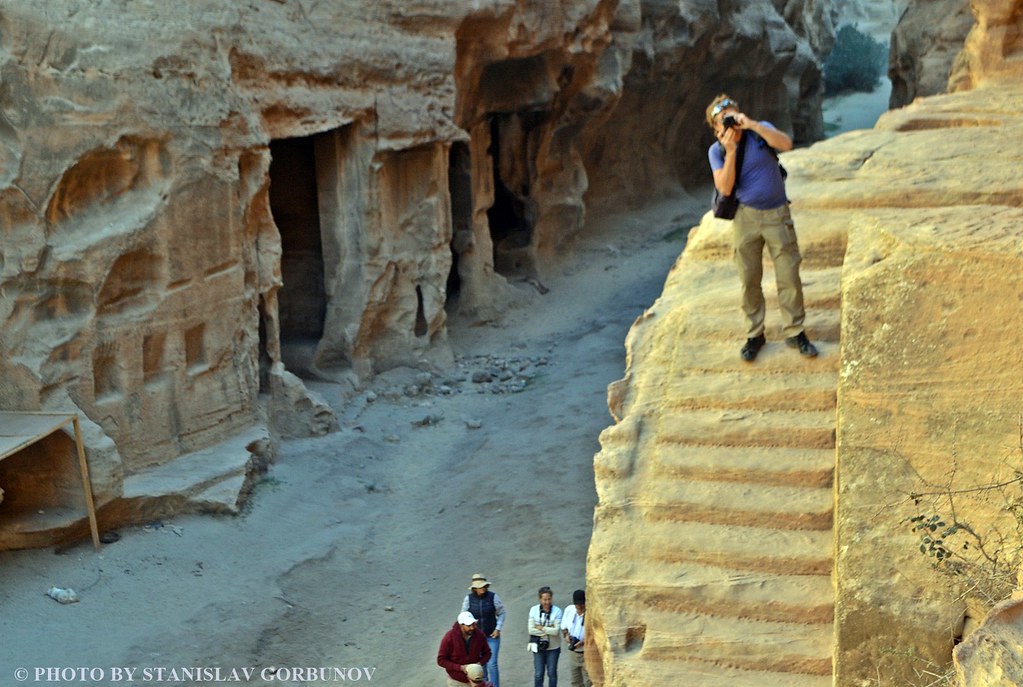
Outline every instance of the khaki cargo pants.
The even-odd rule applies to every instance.
[[[763,249],[766,244],[774,266],[779,305],[781,309],[784,337],[793,337],[803,331],[805,315],[803,294],[799,271],[801,258],[788,203],[772,210],[759,210],[741,205],[733,221],[734,258],[741,281],[741,306],[747,320],[747,339],[763,334],[766,308],[762,287],[763,267]]]

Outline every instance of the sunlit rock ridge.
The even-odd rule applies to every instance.
[[[629,331],[627,375],[608,389],[614,424],[604,431],[594,463],[599,500],[588,562],[588,598],[593,646],[587,660],[606,685],[686,684],[704,687],[916,685],[930,684],[950,669],[953,646],[972,631],[990,603],[982,591],[1006,594],[1013,588],[991,584],[983,559],[977,573],[942,575],[910,519],[921,515],[969,524],[993,548],[1001,532],[1017,532],[1002,491],[977,488],[1011,479],[1023,460],[1020,432],[1023,391],[1023,178],[1020,174],[1023,109],[1023,2],[972,2],[975,22],[951,72],[956,92],[922,99],[883,116],[873,130],[852,132],[783,156],[802,250],[808,332],[821,346],[820,358],[805,361],[781,342],[780,323],[769,309],[766,349],[752,366],[739,360],[742,326],[727,224],[705,217],[670,273],[661,296]],[[1014,605],[958,654],[965,685],[1009,685],[1023,682],[1012,629],[1001,641],[989,637],[1019,612]],[[975,540],[950,536],[947,543],[976,561]],[[1010,567],[1019,550],[1018,533],[1001,552]]]

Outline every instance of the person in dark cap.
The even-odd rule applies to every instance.
[[[563,617],[561,627],[569,652],[570,664],[569,671],[572,687],[591,687],[592,683],[586,670],[584,654],[585,646],[585,590],[579,589],[573,592],[573,606],[566,608]]]
[[[477,626],[477,619],[468,610],[460,613],[452,627],[443,637],[438,650],[437,663],[448,672],[447,687],[460,687],[471,682],[468,676],[469,667],[473,664],[484,664],[490,659],[490,650],[484,634]]]
[[[491,652],[491,658],[484,666],[484,679],[492,682],[495,687],[499,687],[498,655],[500,646],[500,637],[505,618],[505,608],[500,597],[489,589],[491,583],[480,573],[474,573],[468,593],[463,601],[461,610],[471,612],[479,621],[480,628],[486,636]]]

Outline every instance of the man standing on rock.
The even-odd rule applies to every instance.
[[[447,687],[458,687],[471,682],[468,676],[469,666],[475,664],[485,664],[489,661],[491,653],[484,634],[477,626],[477,619],[468,611],[461,612],[452,627],[443,637],[438,650],[437,663],[448,672]]]
[[[479,620],[480,628],[486,636],[488,645],[491,651],[491,658],[484,666],[484,679],[491,681],[495,687],[499,687],[498,655],[500,646],[500,638],[506,612],[502,601],[496,593],[489,590],[490,584],[486,578],[480,573],[474,573],[468,593],[464,599],[461,610],[470,612]]]
[[[716,189],[723,196],[735,195],[740,205],[733,220],[733,249],[742,287],[742,308],[747,320],[747,339],[740,356],[749,363],[753,361],[765,343],[764,322],[766,307],[762,289],[763,249],[766,244],[773,262],[786,344],[807,357],[815,357],[819,352],[806,336],[803,326],[805,315],[802,286],[799,274],[800,254],[781,168],[777,160],[777,151],[784,152],[792,149],[791,138],[766,121],[754,121],[740,111],[738,103],[727,95],[718,95],[706,109],[706,120],[719,141],[710,147],[709,157]]]

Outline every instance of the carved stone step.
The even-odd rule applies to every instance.
[[[832,622],[834,587],[830,577],[815,575],[785,575],[690,563],[672,564],[652,562],[646,566],[647,577],[639,584],[616,584],[609,582],[596,583],[591,589],[594,593],[615,595],[626,585],[630,594],[634,593],[642,606],[656,611],[676,613],[692,613],[731,618],[742,618],[778,622],[792,622],[808,624],[827,624]]]
[[[634,537],[635,523],[633,519],[617,517],[620,511],[598,506],[595,519],[602,530],[614,536],[609,540],[619,543],[610,550],[605,549],[601,541],[593,540],[587,566],[598,564],[610,556],[622,562],[612,576],[605,576],[604,582],[628,579],[630,574],[638,574],[648,562],[676,564],[696,564],[780,575],[829,575],[832,568],[833,532],[818,530],[787,530],[739,525],[724,525],[696,522],[647,521],[642,526],[642,537]],[[630,542],[626,547],[620,542]]]
[[[683,445],[785,447],[831,449],[835,446],[834,411],[780,412],[765,410],[704,410],[661,414],[656,441],[662,446]]]
[[[688,370],[665,380],[664,387],[665,400],[661,407],[667,410],[696,410],[714,408],[750,408],[780,410],[834,410],[836,403],[836,375],[831,371],[794,371],[781,375],[771,375],[771,385],[758,384],[756,378],[751,379],[749,371],[729,370],[718,371]],[[732,342],[733,353],[737,352],[736,344]]]
[[[683,661],[695,659],[748,669],[771,667],[776,671],[816,674],[830,674],[833,639],[829,622],[810,623],[765,621],[754,618],[725,617],[679,612],[651,611],[642,614],[646,627],[643,645],[640,651],[640,657]],[[817,625],[816,630],[808,631],[808,624]]]
[[[833,490],[819,487],[781,486],[735,482],[706,482],[682,480],[666,480],[653,482],[641,499],[633,502],[647,521],[694,522],[788,529],[830,530],[833,522]]]
[[[832,449],[816,449],[756,447],[692,446],[666,443],[657,450],[651,470],[670,478],[705,481],[731,481],[771,485],[800,485],[806,487],[832,488],[836,452]]]

